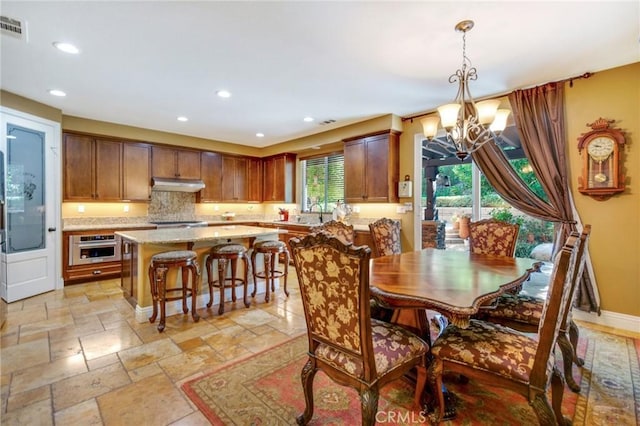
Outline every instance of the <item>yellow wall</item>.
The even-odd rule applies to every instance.
[[[592,225],[589,249],[601,297],[602,309],[640,317],[640,228],[640,62],[630,65],[596,73],[592,77],[574,81],[573,87],[565,86],[567,137],[567,146],[571,171],[571,187],[577,209],[583,222]],[[597,201],[577,191],[577,179],[581,172],[581,159],[577,149],[577,137],[591,129],[586,124],[601,118],[617,120],[613,125],[626,133],[626,144],[622,159],[627,188],[625,192],[604,201]]]

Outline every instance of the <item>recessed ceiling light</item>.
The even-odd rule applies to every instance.
[[[305,122],[310,122],[314,121],[314,118],[312,117],[306,116],[308,117],[304,117],[303,120]]]
[[[56,89],[51,89],[53,90],[49,90],[49,92],[51,95],[61,97],[65,97],[66,95],[66,93],[64,91]]]
[[[225,90],[219,90],[216,92],[217,96],[224,98],[228,98],[231,97],[231,93],[229,91]]]
[[[177,120],[183,122],[189,121],[188,120],[188,118],[184,116],[181,116],[177,117]]]
[[[53,46],[62,51],[66,53],[73,54],[77,54],[80,52],[78,48],[74,45],[69,43],[63,42],[55,42],[54,41]]]
[[[256,137],[257,137],[261,138],[265,136],[263,133],[256,133]]]

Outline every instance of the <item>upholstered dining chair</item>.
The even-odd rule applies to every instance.
[[[519,230],[519,225],[493,219],[485,219],[469,223],[469,248],[472,253],[485,254],[490,254],[513,257],[514,256]]]
[[[579,338],[579,330],[572,318],[572,310],[577,294],[577,287],[583,274],[591,226],[585,225],[581,234],[576,266],[571,280],[569,300],[562,314],[562,320],[558,340],[558,345],[562,352],[564,375],[567,384],[572,391],[579,392],[580,387],[573,378],[573,363],[579,367],[585,363],[577,356],[577,346]],[[520,293],[515,295],[507,293],[500,296],[495,305],[482,310],[478,318],[506,326],[524,332],[536,332],[539,326],[543,311],[545,300]]]
[[[340,239],[344,243],[353,243],[355,239],[355,233],[353,225],[348,225],[342,222],[332,220],[316,226],[310,228],[310,232],[313,233],[323,232],[336,237]]]
[[[571,422],[562,415],[561,409],[564,386],[562,375],[555,365],[553,349],[559,332],[565,305],[568,301],[570,287],[580,242],[578,234],[574,233],[567,239],[554,266],[549,288],[536,338],[501,325],[475,319],[471,319],[468,328],[463,329],[450,324],[433,343],[431,353],[433,358],[428,371],[429,382],[432,390],[437,397],[438,407],[435,414],[436,421],[440,420],[444,413],[444,399],[442,389],[442,380],[443,372],[447,371],[460,374],[470,379],[509,389],[525,397],[534,410],[540,425],[563,425]],[[547,395],[548,386],[551,385],[552,400],[550,405]]]
[[[336,383],[355,388],[360,396],[362,425],[374,425],[378,404],[379,390],[386,384],[401,377],[412,368],[417,368],[417,382],[415,392],[415,406],[419,409],[420,399],[426,383],[426,359],[428,344],[411,332],[401,327],[370,318],[369,306],[369,261],[372,253],[369,247],[346,244],[336,237],[320,233],[289,239],[290,250],[298,277],[307,327],[309,345],[308,359],[301,373],[306,405],[304,412],[297,417],[297,424],[305,425],[312,419],[314,409],[313,382],[316,371],[321,370]]]
[[[399,254],[402,252],[401,239],[401,228],[400,221],[387,218],[382,218],[370,224],[369,225],[370,232],[376,256],[383,256],[395,254]]]

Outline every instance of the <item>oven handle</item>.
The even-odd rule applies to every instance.
[[[117,246],[119,242],[117,241],[109,240],[105,240],[103,241],[85,242],[73,243],[79,247],[85,247],[104,246]]]

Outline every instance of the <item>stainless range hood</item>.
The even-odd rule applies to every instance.
[[[202,180],[192,179],[164,178],[152,177],[152,190],[155,191],[189,192],[197,192],[206,187]]]

